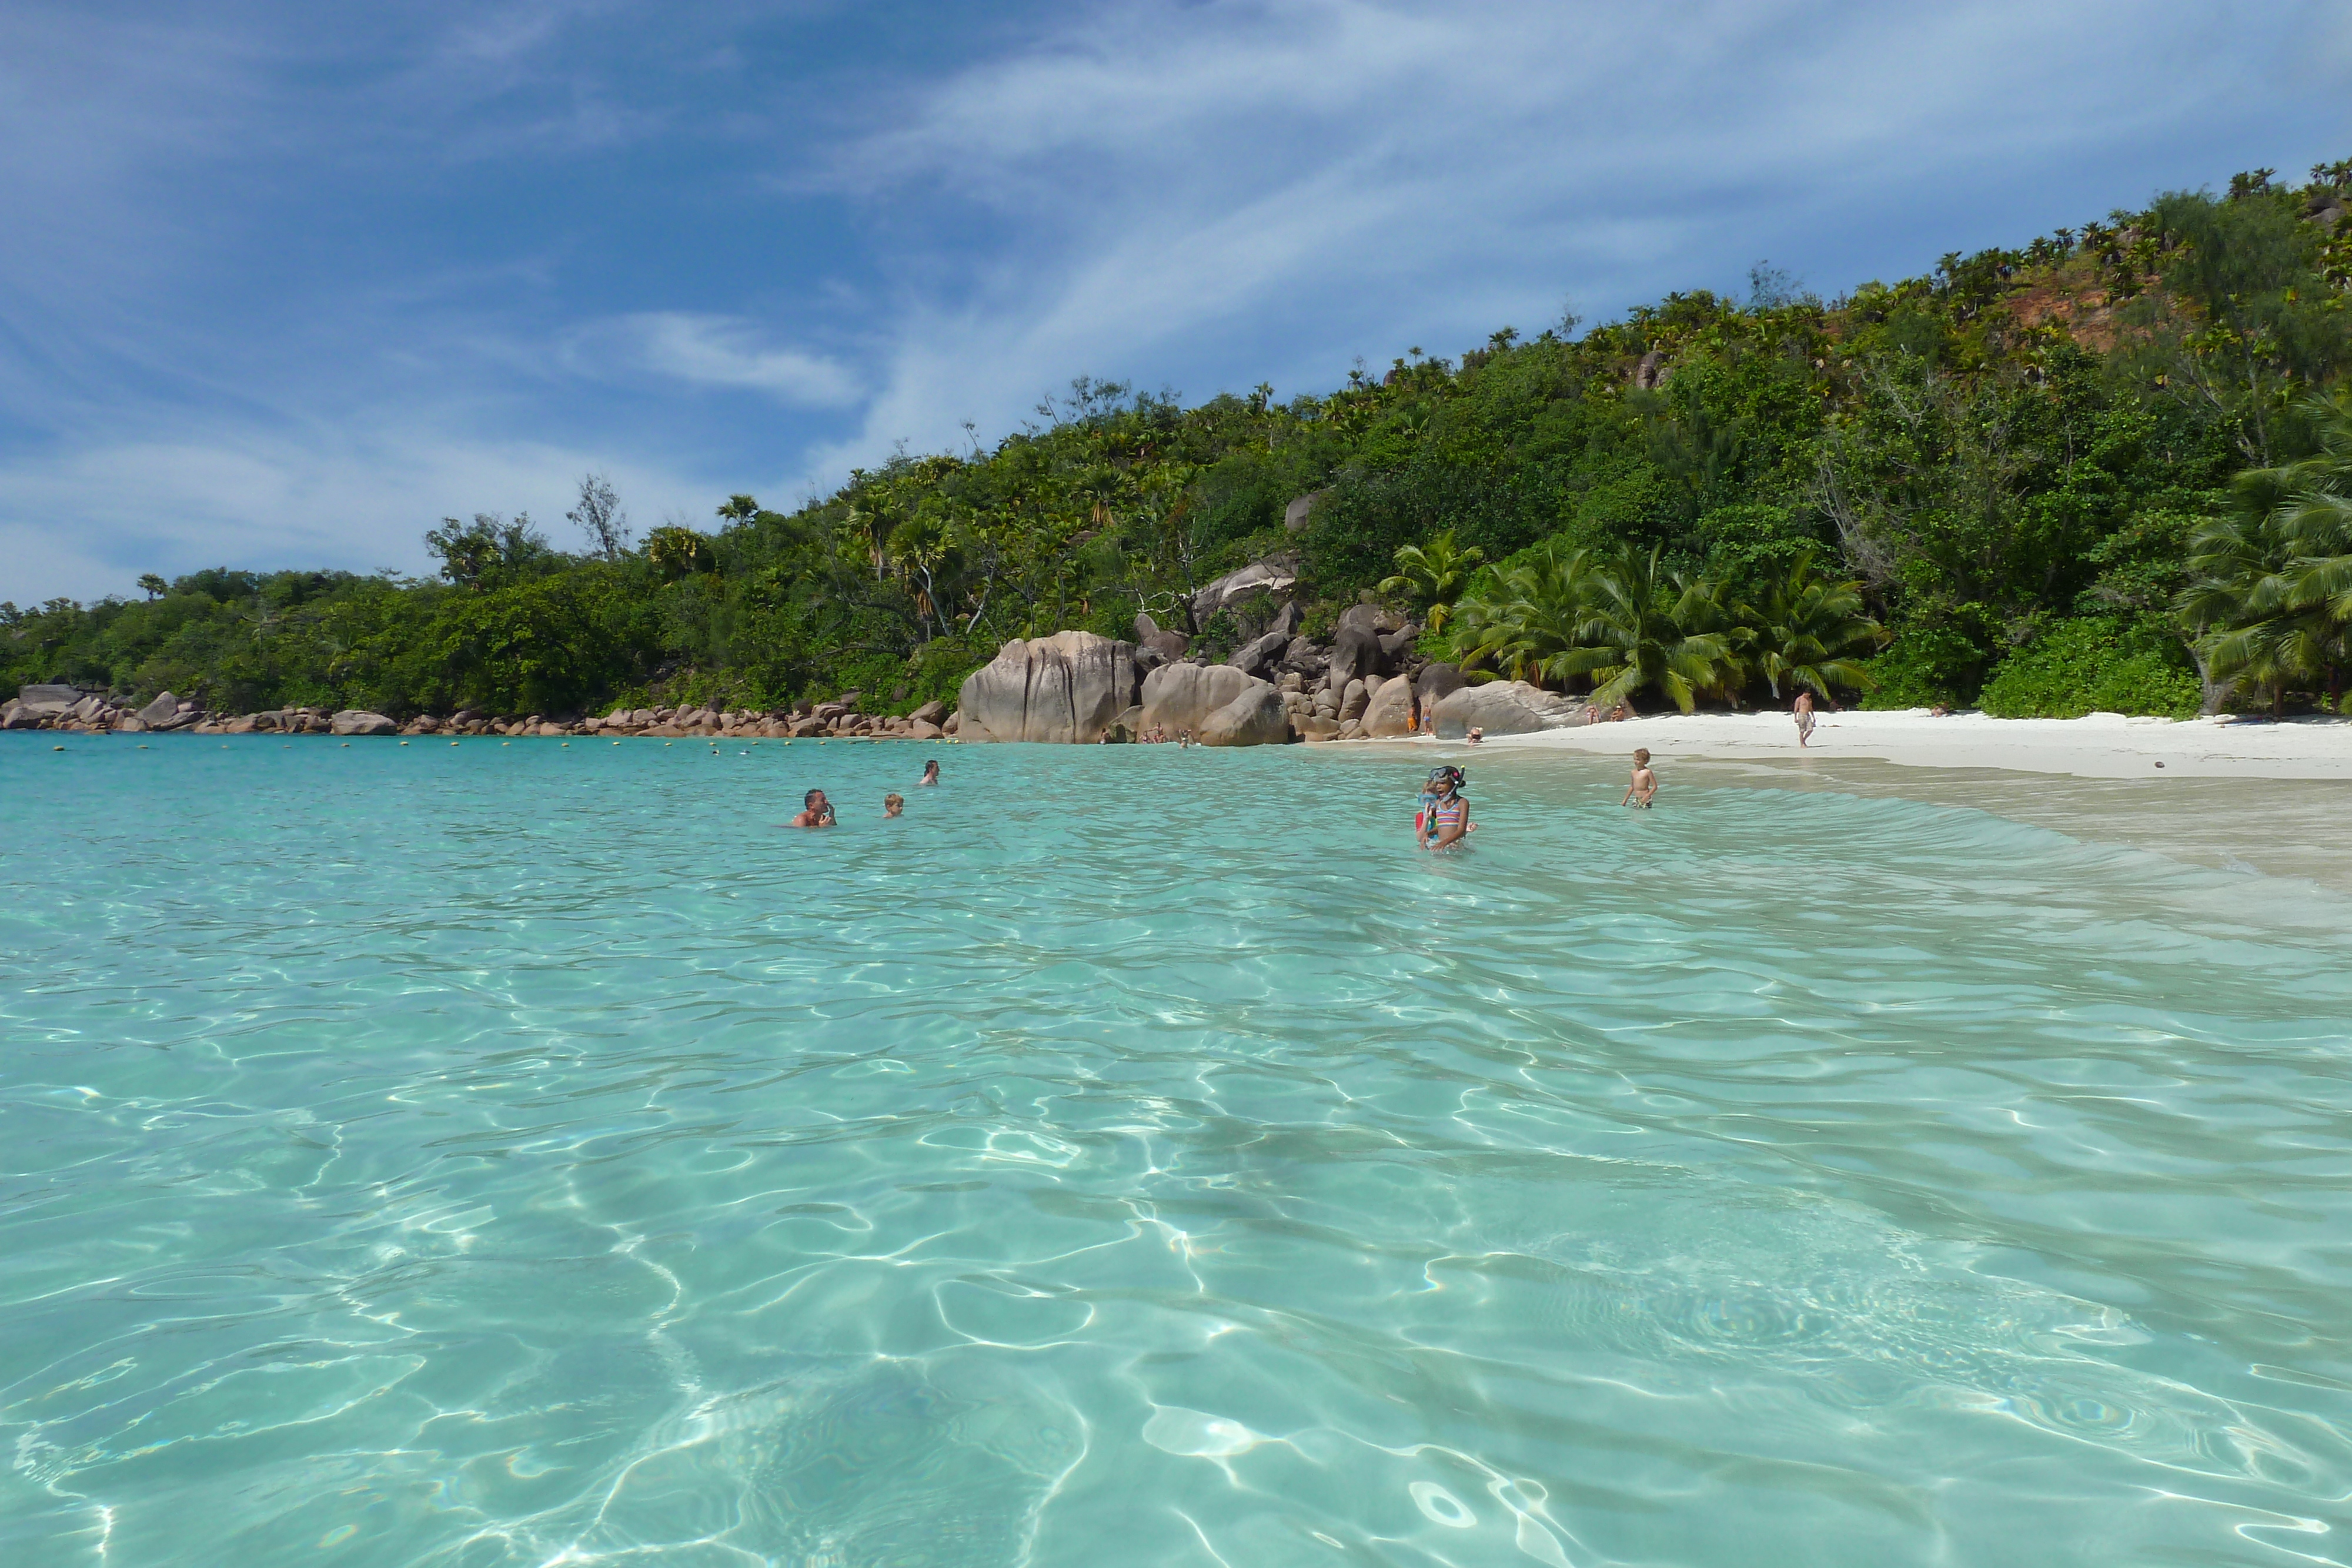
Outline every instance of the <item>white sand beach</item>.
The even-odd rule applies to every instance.
[[[2175,776],[2326,780],[2352,779],[2352,718],[2297,718],[2276,723],[2242,718],[2172,720],[2096,713],[2079,719],[1996,719],[1975,712],[1938,716],[1918,710],[1822,713],[1809,747],[1801,752],[1792,718],[1787,713],[1669,715],[1535,734],[1489,737],[1491,749],[1560,749],[1614,755],[1646,746],[1662,763],[1671,759],[1871,758],[1905,766],[1943,768],[1987,768],[2100,779]]]

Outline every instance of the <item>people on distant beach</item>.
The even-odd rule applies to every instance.
[[[1633,767],[1628,789],[1620,806],[1631,805],[1643,810],[1650,809],[1658,790],[1658,781],[1651,765],[1651,752],[1646,748],[1636,748],[1633,754]]]
[[[1814,699],[1811,691],[1800,689],[1791,707],[1801,747],[1808,746],[1816,723]]]
[[[1432,852],[1454,848],[1473,831],[1467,800],[1460,792],[1465,780],[1460,768],[1443,765],[1432,771],[1416,821],[1417,842]]]
[[[835,811],[821,789],[812,789],[805,792],[803,810],[793,818],[791,826],[797,828],[830,827],[835,825]]]
[[[1465,740],[1467,744],[1476,745],[1483,743],[1483,728],[1473,726],[1466,733]]]
[[[1191,731],[1187,728],[1179,731],[1179,741],[1180,748],[1189,748],[1192,742]]]
[[[925,764],[922,775],[918,782],[919,786],[936,786],[939,782],[939,764],[936,759],[928,759]]]
[[[895,792],[886,793],[884,800],[886,820],[902,816],[905,802],[902,796]]]

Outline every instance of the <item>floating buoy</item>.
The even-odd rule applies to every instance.
[[[61,745],[53,746],[53,751],[58,752],[62,752],[67,749],[65,746]]]
[[[404,739],[399,742],[399,746],[405,747],[411,744],[406,740]]]
[[[341,743],[342,748],[349,748],[350,743],[346,742],[344,743]]]

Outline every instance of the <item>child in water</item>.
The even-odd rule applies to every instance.
[[[1658,789],[1658,782],[1650,764],[1651,754],[1647,748],[1637,748],[1633,754],[1634,765],[1626,794],[1621,800],[1621,806],[1631,804],[1644,810],[1650,809]]]
[[[898,818],[902,815],[904,800],[902,796],[895,792],[887,793],[884,801],[886,818]]]
[[[1445,765],[1432,771],[1416,821],[1416,838],[1418,846],[1433,851],[1453,848],[1462,842],[1472,830],[1466,799],[1459,792],[1465,779],[1459,768]]]

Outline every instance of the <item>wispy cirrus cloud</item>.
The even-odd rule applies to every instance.
[[[567,337],[564,360],[576,372],[591,375],[639,374],[663,378],[696,387],[753,391],[792,406],[829,408],[857,402],[863,388],[856,375],[836,359],[772,343],[764,326],[745,317],[649,310],[583,325]]]

